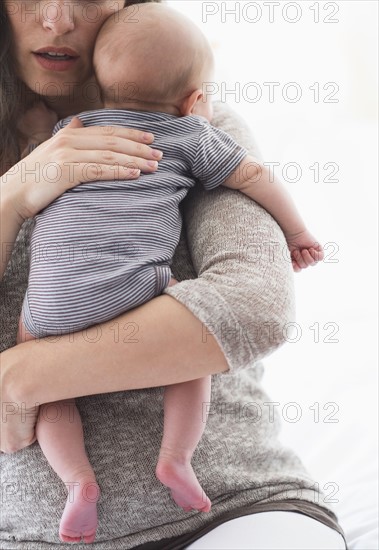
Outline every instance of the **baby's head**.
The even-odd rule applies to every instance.
[[[108,18],[100,30],[95,46],[94,55],[94,65],[96,76],[102,91],[104,106],[108,108],[131,108],[143,110],[162,111],[182,116],[190,114],[200,114],[210,119],[212,115],[211,103],[202,96],[203,83],[212,79],[214,67],[213,53],[207,40],[198,27],[190,20],[175,10],[164,5],[156,3],[146,3],[133,6],[120,11]]]

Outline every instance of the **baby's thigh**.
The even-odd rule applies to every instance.
[[[18,327],[18,330],[16,338],[16,344],[24,343],[25,342],[35,339],[27,330],[22,320],[22,317],[20,316]]]

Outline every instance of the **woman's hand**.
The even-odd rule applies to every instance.
[[[35,215],[67,190],[90,181],[120,179],[136,179],[142,172],[155,172],[158,167],[157,160],[162,159],[162,153],[149,147],[147,143],[152,143],[154,136],[137,130],[110,126],[94,126],[84,128],[80,120],[75,116],[68,125],[39,146],[2,176],[1,181],[1,190],[5,201],[19,219],[24,220]]]
[[[30,445],[36,441],[35,428],[39,411],[39,404],[26,408],[25,401],[19,399],[14,391],[16,386],[12,381],[11,371],[9,368],[12,364],[12,352],[14,348],[1,353],[0,378],[0,404],[1,408],[0,435],[0,451],[8,454],[13,453]]]

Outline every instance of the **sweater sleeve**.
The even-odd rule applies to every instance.
[[[175,257],[172,267],[174,276],[181,282],[165,289],[164,293],[180,301],[202,322],[202,333],[198,335],[204,342],[211,334],[215,337],[226,358],[230,369],[220,375],[234,375],[238,370],[250,367],[257,361],[269,355],[285,342],[286,324],[294,320],[294,299],[292,266],[286,253],[287,245],[280,227],[267,211],[240,192],[220,186],[208,193],[201,184],[196,184],[185,199],[182,207],[187,244],[197,278],[180,280],[180,268],[176,272]],[[253,156],[260,158],[260,153],[246,123],[224,104],[216,103],[212,124],[229,134]]]

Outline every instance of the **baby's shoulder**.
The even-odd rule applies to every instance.
[[[197,130],[202,131],[204,127],[211,126],[208,120],[202,116],[198,115],[187,115],[189,116],[176,117],[170,120],[169,124],[178,129],[181,128],[184,132]]]

